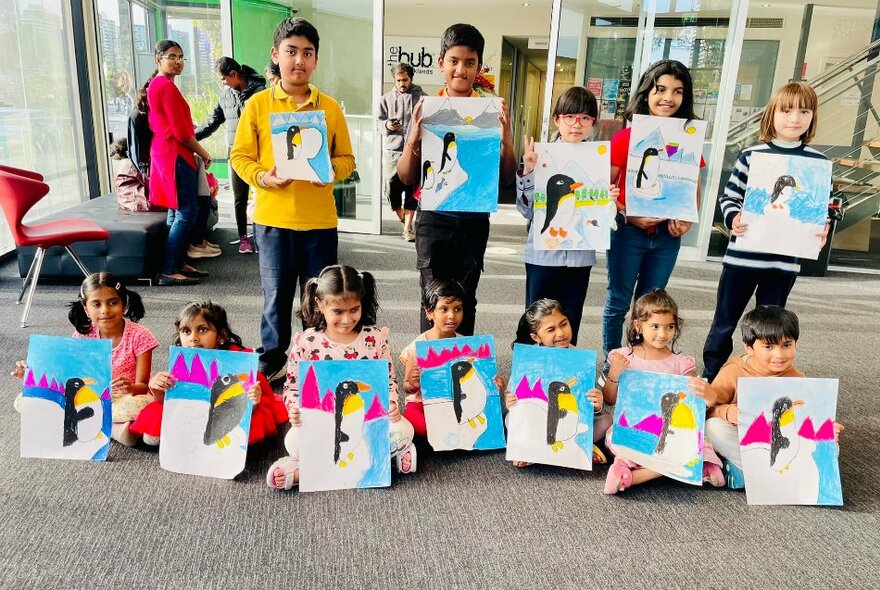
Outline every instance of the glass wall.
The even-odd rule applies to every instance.
[[[0,54],[5,65],[0,69],[0,162],[19,168],[35,170],[43,174],[52,190],[34,209],[35,213],[55,211],[87,199],[87,176],[77,82],[77,63],[71,33],[70,3],[64,0],[7,0],[0,3]],[[5,222],[0,230],[0,253],[7,253],[15,247]]]

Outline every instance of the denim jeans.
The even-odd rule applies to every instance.
[[[309,279],[317,276],[324,267],[337,263],[338,232],[336,228],[299,231],[255,224],[255,237],[259,252],[260,277],[264,302],[261,323],[261,338],[263,351],[260,355],[260,370],[273,372],[283,366],[287,359],[286,353],[291,341],[292,329],[293,305],[300,302],[305,284]],[[295,294],[299,282],[299,297]]]
[[[208,221],[212,204],[212,198],[208,195],[199,195],[197,198],[197,206],[196,217],[191,228],[189,238],[189,243],[193,245],[201,245],[204,241],[207,234],[207,229]]]
[[[197,216],[197,171],[190,166],[182,157],[178,156],[175,165],[175,174],[177,190],[177,209],[169,209],[167,213],[167,223],[169,230],[166,245],[165,260],[163,265],[162,274],[167,275],[178,273],[183,265],[189,241],[190,232]]]
[[[620,347],[623,331],[623,324],[633,300],[654,289],[665,288],[674,268],[680,246],[680,238],[669,236],[667,222],[661,222],[654,233],[650,234],[644,230],[628,224],[624,224],[611,234],[611,246],[607,254],[607,270],[608,280],[607,295],[603,317],[603,345],[605,356],[612,350]]]

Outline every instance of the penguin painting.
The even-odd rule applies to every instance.
[[[448,132],[444,134],[443,143],[443,148],[439,173],[443,173],[448,174],[457,162],[457,150],[456,137],[453,132]],[[447,162],[449,162],[449,166],[447,168]]]
[[[692,408],[683,401],[688,397],[684,392],[674,393],[665,393],[661,400],[661,409],[663,416],[663,427],[660,440],[655,451],[655,455],[665,455],[677,462],[683,462],[689,466],[693,466],[699,459],[699,446],[697,426],[697,422]]]
[[[428,160],[423,163],[422,172],[422,181],[421,186],[422,190],[427,190],[433,187],[435,182],[435,176],[432,163]]]
[[[774,401],[771,409],[770,468],[782,472],[787,469],[798,453],[798,444],[797,427],[795,420],[794,407],[803,406],[804,402],[800,400],[793,401],[788,397],[782,397]]]
[[[99,396],[87,385],[96,383],[95,379],[74,377],[67,380],[65,387],[65,401],[63,431],[63,446],[67,447],[78,441],[86,442],[100,436],[103,423],[103,408]]]
[[[789,175],[781,175],[776,181],[770,197],[770,206],[774,209],[782,209],[792,197],[792,191],[788,189],[797,188],[797,183],[793,177]]]
[[[472,429],[477,427],[477,421],[481,425],[485,423],[485,419],[482,415],[488,398],[488,391],[473,366],[473,359],[455,362],[451,367],[453,402],[453,406],[457,423],[462,424],[465,419]]]
[[[645,149],[642,156],[640,166],[635,181],[635,190],[639,195],[649,197],[656,197],[660,191],[660,184],[658,179],[660,163],[659,152],[656,148],[650,147]]]
[[[546,217],[540,233],[546,233],[549,227],[550,236],[566,238],[568,233],[565,228],[571,221],[574,214],[574,209],[576,198],[574,192],[584,184],[580,182],[576,182],[570,177],[563,174],[555,174],[548,180],[546,190]]]
[[[370,386],[359,381],[345,380],[337,385],[334,392],[335,412],[334,461],[338,467],[345,468],[354,458],[354,450],[362,440],[362,431],[365,415],[365,404],[363,398],[358,394],[371,390]]]
[[[302,136],[300,127],[297,125],[291,125],[287,130],[286,135],[287,157],[288,160],[293,160],[298,158],[300,154],[302,146]]]
[[[218,447],[222,448],[230,444],[229,435],[240,422],[247,408],[247,397],[242,382],[248,375],[225,374],[217,378],[212,385],[208,417],[203,439],[204,445],[209,446],[216,443]]]
[[[549,384],[547,395],[548,399],[547,427],[546,432],[547,436],[546,441],[555,454],[564,447],[564,442],[577,434],[579,417],[576,399],[570,388],[576,383],[576,378],[564,382],[560,381],[554,381]]]

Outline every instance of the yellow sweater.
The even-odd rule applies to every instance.
[[[345,180],[356,167],[346,120],[337,102],[310,84],[311,94],[305,104],[299,105],[278,84],[252,96],[245,104],[230,154],[230,163],[238,175],[248,184],[256,188],[257,193],[254,222],[262,225],[295,230],[328,229],[338,226],[332,183],[320,188],[306,181],[295,181],[283,188],[261,188],[257,182],[258,176],[274,167],[269,114],[280,112],[323,110],[326,118],[328,143],[335,180]]]

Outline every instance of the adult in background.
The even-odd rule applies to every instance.
[[[210,136],[225,122],[228,150],[232,147],[241,113],[245,103],[252,95],[266,88],[266,80],[251,67],[240,64],[233,58],[224,56],[218,59],[215,64],[215,73],[224,87],[213,112],[206,122],[198,126],[195,131],[195,138],[200,141]],[[234,170],[230,168],[236,221],[239,237],[239,254],[251,254],[254,250],[247,233],[247,207],[250,188]]]
[[[211,157],[196,139],[189,106],[174,83],[174,78],[182,73],[185,60],[181,46],[173,40],[163,40],[156,43],[154,55],[158,68],[149,82],[147,90],[147,100],[149,125],[154,135],[150,147],[150,202],[168,209],[169,231],[166,246],[165,259],[158,283],[163,286],[196,284],[200,280],[194,277],[207,275],[189,266],[185,261],[191,230],[197,218],[198,168],[195,158],[196,153],[203,159],[205,168],[210,167]]]
[[[413,107],[425,94],[421,87],[413,84],[414,69],[409,63],[401,62],[391,67],[391,73],[394,79],[394,88],[382,97],[379,105],[378,128],[383,137],[383,170],[384,194],[393,209],[403,223],[403,239],[412,242],[416,240],[413,230],[413,219],[417,204],[414,195],[416,186],[404,184],[397,174],[397,163],[401,156],[411,121]],[[401,203],[401,194],[405,197]]]

